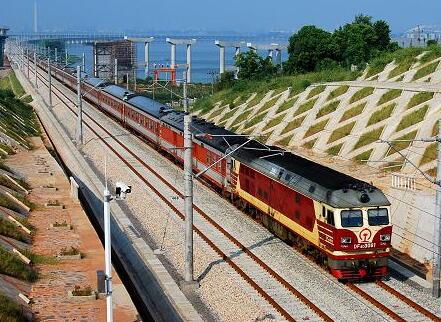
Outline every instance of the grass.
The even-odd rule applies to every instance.
[[[26,93],[22,86],[18,80],[14,72],[13,72],[9,74],[9,80],[11,84],[12,89],[16,97],[20,98],[21,97]]]
[[[16,225],[11,222],[6,220],[2,218],[0,218],[0,235],[1,235],[12,238],[19,241],[26,242],[27,242],[27,240]]]
[[[22,210],[17,204],[3,194],[0,194],[0,206],[7,208],[16,212],[20,213]]]
[[[386,54],[378,57],[369,63],[368,72],[367,70],[366,78],[369,78],[382,72],[386,66],[394,60],[394,57],[390,54]]]
[[[281,133],[282,135],[291,131],[299,127],[300,127],[304,120],[306,116],[302,116],[304,117],[298,117],[288,123],[284,130]]]
[[[25,103],[30,104],[33,100],[33,99],[31,95],[26,95],[25,97],[21,98],[21,101]]]
[[[313,108],[318,98],[314,98],[307,102],[299,106],[299,107],[294,114],[294,116],[300,115],[301,114]]]
[[[33,210],[37,207],[36,206],[35,204],[19,194],[14,194],[14,197],[20,201],[28,207],[31,209],[29,210]]]
[[[256,92],[258,97],[253,99],[251,103],[248,103],[248,106],[252,106],[260,102],[265,95],[271,90],[278,91],[285,90],[291,86],[290,98],[302,92],[313,83],[336,81],[343,81],[354,80],[359,74],[359,72],[351,72],[342,68],[322,71],[304,74],[272,76],[267,78],[256,80],[238,80],[234,82],[232,86],[214,93],[214,95],[207,96],[197,99],[192,106],[192,110],[202,110],[206,113],[215,106],[216,102],[230,100],[239,96],[246,96]]]
[[[433,92],[421,92],[419,93],[414,95],[410,100],[407,105],[408,110],[409,109],[416,106],[421,104],[433,98],[434,94]]]
[[[330,155],[337,156],[340,152],[341,149],[343,145],[343,143],[341,143],[339,144],[334,146],[326,150],[326,152]]]
[[[209,115],[208,114],[207,119],[212,119],[216,117],[222,113],[224,109],[222,108],[220,108],[214,111]]]
[[[396,103],[392,103],[374,112],[371,116],[367,124],[367,126],[368,126],[379,123],[380,122],[390,117],[396,105]]]
[[[226,121],[230,119],[237,111],[239,109],[235,108],[230,111],[224,114],[224,116],[220,119],[219,123],[223,122],[221,121]]]
[[[413,77],[413,80],[417,80],[422,78],[428,75],[434,73],[439,64],[439,60],[435,62],[431,63],[428,65],[421,68],[417,71]]]
[[[310,140],[303,144],[303,148],[304,147],[308,149],[312,149],[314,146],[317,140],[317,138]]]
[[[421,63],[427,63],[441,56],[441,47],[437,45],[429,48],[429,49],[420,60]]]
[[[311,126],[307,131],[304,136],[304,138],[308,137],[320,132],[324,129],[327,124],[329,120],[330,119],[326,119]]]
[[[440,134],[439,131],[439,121],[436,121],[432,129],[432,134],[430,135],[435,136],[436,136]]]
[[[263,131],[265,131],[281,123],[284,118],[285,118],[286,114],[285,112],[284,114],[282,114],[268,122],[263,129]]]
[[[20,250],[21,253],[25,256],[30,259],[33,264],[38,264],[53,265],[59,263],[59,259],[53,256],[49,256],[36,254],[28,250]]]
[[[355,93],[353,95],[350,100],[350,104],[351,104],[360,100],[370,95],[374,92],[374,88],[372,87],[366,87],[359,90]]]
[[[10,145],[0,143],[0,148],[5,151],[9,154],[15,154],[14,150],[9,146]]]
[[[394,99],[398,97],[402,94],[402,90],[397,89],[393,89],[383,94],[378,102],[378,105],[381,105]]]
[[[306,99],[309,99],[316,96],[317,95],[321,93],[325,90],[326,86],[324,85],[320,85],[311,89]]]
[[[410,141],[408,142],[394,142],[392,147],[388,150],[387,156],[391,155],[397,152],[405,149],[409,147],[411,143]],[[410,132],[396,139],[397,141],[404,140],[414,140],[417,134],[417,130]]]
[[[380,127],[362,135],[361,136],[357,142],[354,147],[354,150],[366,145],[370,144],[378,140],[380,137],[383,131],[384,127]]]
[[[427,147],[424,152],[419,165],[421,166],[437,159],[438,149],[438,143],[433,143],[428,146]]]
[[[255,97],[248,103],[248,107],[249,106],[251,107],[256,105],[261,102],[264,97],[265,97],[266,93],[257,93]]]
[[[72,256],[80,254],[80,252],[78,248],[71,246],[69,247],[71,248],[64,248],[60,251],[60,255],[65,256]]]
[[[93,294],[93,291],[91,287],[89,286],[85,286],[87,287],[82,288],[79,286],[77,284],[72,292],[73,297],[74,296],[89,296]]]
[[[280,105],[276,113],[277,114],[278,114],[290,108],[292,108],[298,99],[298,97],[294,97],[296,98],[286,100],[285,102]]]
[[[368,102],[364,102],[364,103],[357,105],[351,108],[344,112],[340,121],[341,122],[348,120],[362,113],[367,103]]]
[[[321,117],[329,114],[335,111],[339,105],[341,101],[337,100],[326,105],[319,110],[317,114],[316,118],[320,118]]]
[[[253,118],[245,124],[244,128],[249,128],[263,121],[264,118],[266,117],[267,113],[263,113]]]
[[[276,142],[277,145],[286,146],[288,146],[293,136],[294,135],[290,135],[286,137],[285,138],[280,140]]]
[[[340,96],[344,94],[348,91],[349,87],[350,86],[344,85],[343,85],[331,91],[328,96],[326,100],[327,101],[328,101],[335,98]]]
[[[394,58],[395,62],[397,66],[389,73],[388,78],[393,78],[404,73],[409,70],[414,63],[417,62],[417,56],[421,54],[425,49],[423,48],[408,48],[399,50],[392,54]]]
[[[0,174],[0,186],[3,186],[15,191],[19,191],[19,188],[11,181],[2,174]]]
[[[256,114],[259,114],[265,111],[266,111],[274,106],[279,98],[280,97],[275,97],[264,104],[259,110]]]
[[[398,125],[396,130],[397,132],[409,127],[422,121],[424,118],[426,114],[429,107],[427,104],[419,109],[403,117],[401,121]]]
[[[23,315],[23,311],[21,306],[4,295],[4,294],[0,293],[0,321],[5,322],[28,322],[29,320]]]
[[[349,135],[351,132],[355,124],[355,120],[354,122],[349,123],[335,130],[331,135],[328,140],[328,143],[331,143]]]
[[[246,111],[239,115],[234,121],[231,125],[232,126],[238,125],[239,124],[243,121],[247,119],[248,117],[252,112],[252,110],[247,110],[249,111]]]
[[[357,155],[354,159],[358,162],[363,162],[365,160],[369,160],[370,157],[373,151],[373,149],[369,149],[369,150],[363,152]]]
[[[38,277],[37,271],[30,267],[20,260],[17,256],[10,253],[5,250],[0,246],[0,273],[20,279],[26,281],[31,282],[35,281]]]

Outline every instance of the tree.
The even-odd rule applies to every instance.
[[[334,60],[336,48],[332,38],[332,34],[328,32],[311,25],[309,26],[305,26],[290,37],[288,49],[289,57],[286,67],[287,70],[292,73],[303,72],[309,72],[315,70],[318,63],[326,58]]]
[[[274,74],[278,69],[274,66],[270,57],[264,58],[260,57],[255,51],[252,50],[245,53],[241,53],[236,56],[235,66],[239,68],[238,79],[251,79],[262,78]]]

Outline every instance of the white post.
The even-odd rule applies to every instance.
[[[129,90],[129,74],[127,71],[126,76],[126,89]]]
[[[106,285],[106,310],[107,322],[113,322],[112,301],[112,275],[111,252],[111,236],[110,213],[110,202],[112,198],[108,189],[106,185],[104,192],[104,225],[105,257],[105,263]]]
[[[184,117],[184,171],[185,189],[184,193],[185,211],[185,272],[184,276],[185,282],[194,282],[193,273],[193,185],[192,152],[192,137],[191,128],[192,116],[188,112],[187,89],[187,73],[184,72],[183,94],[184,100],[184,110],[186,114]]]
[[[145,42],[145,74],[146,79],[148,78],[149,74],[149,50],[150,44],[149,42]]]
[[[65,49],[65,66],[69,65],[68,64],[68,51],[66,47]]]
[[[86,64],[85,53],[82,53],[82,72],[86,72]]]
[[[433,251],[432,274],[432,296],[436,298],[440,297],[440,276],[441,254],[441,222],[440,218],[441,214],[441,119],[439,122],[439,129],[437,141],[438,141],[438,153],[437,172],[437,176],[436,209],[435,213],[438,214],[434,218],[434,224]]]
[[[82,118],[82,104],[81,83],[81,66],[77,66],[77,103],[78,107],[77,114],[78,112],[77,119],[77,123],[76,142],[77,148],[81,148],[83,140]]]
[[[37,55],[35,51],[34,54],[34,77],[35,75],[34,82],[35,88],[38,88],[37,75]]]
[[[47,61],[48,67],[48,90],[49,106],[50,110],[52,107],[52,86],[51,71],[51,67],[50,60],[48,57]]]
[[[176,44],[171,44],[171,66],[169,67],[174,68],[175,68],[176,62]]]
[[[30,65],[29,52],[29,48],[26,49],[27,65],[27,77],[29,81],[30,73]]]
[[[118,59],[115,59],[114,64],[114,82],[116,86],[118,83]]]
[[[220,71],[219,69],[220,74],[223,74],[225,71],[225,48],[224,46],[220,46],[219,48],[220,52]]]
[[[54,52],[55,56],[55,63],[58,63],[58,49],[56,46],[54,50],[55,50],[55,54]]]
[[[186,57],[187,55],[187,74],[186,78],[185,83],[191,83],[191,46],[192,46],[191,44],[187,44]]]

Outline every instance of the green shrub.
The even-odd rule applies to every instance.
[[[303,117],[298,117],[293,120],[287,124],[287,125],[283,131],[281,133],[282,135],[291,131],[299,127],[300,127],[304,120],[306,116],[301,116]]]
[[[284,118],[286,117],[286,113],[284,114],[277,116],[279,117],[274,118],[266,124],[262,131],[265,131],[281,123]]]
[[[326,119],[311,126],[306,132],[304,138],[311,136],[322,131],[326,126],[329,120],[330,119]]]
[[[377,57],[369,63],[368,72],[367,70],[366,78],[370,78],[372,76],[376,75],[384,70],[386,66],[394,60],[393,54],[389,53],[387,53],[381,55]]]
[[[336,156],[339,154],[341,149],[343,145],[343,143],[341,143],[339,144],[334,146],[326,150],[327,153],[331,155]]]
[[[1,235],[15,239],[19,241],[26,242],[28,242],[27,241],[26,237],[22,234],[18,227],[11,222],[6,220],[2,218],[0,218],[0,235]]]
[[[354,122],[349,123],[335,130],[331,135],[328,140],[328,143],[331,143],[349,135],[351,132],[355,124],[355,120]]]
[[[371,116],[367,124],[367,126],[369,126],[373,124],[376,124],[390,117],[396,105],[396,103],[392,103],[374,112]]]
[[[316,117],[319,118],[326,115],[331,113],[335,111],[339,105],[341,101],[337,100],[326,105],[319,110]]]
[[[404,142],[393,142],[392,145],[388,151],[389,152],[385,155],[387,156],[391,155],[398,151],[405,149],[410,146],[411,142],[406,142],[405,140],[411,140],[415,139],[416,135],[417,135],[417,131],[413,131],[411,132],[406,134],[396,139],[398,141],[404,140],[403,141]]]
[[[344,112],[340,121],[341,122],[352,118],[362,113],[367,103],[368,102],[364,102],[364,103],[357,105],[351,108]]]
[[[407,105],[408,110],[409,109],[413,107],[423,103],[433,98],[434,94],[433,92],[421,92],[419,93],[414,95],[410,100]]]
[[[362,135],[361,136],[357,142],[354,147],[354,150],[366,145],[370,144],[378,140],[380,137],[383,131],[384,127],[380,127]]]
[[[26,281],[31,282],[35,281],[38,277],[38,273],[33,269],[20,260],[17,256],[10,253],[5,250],[0,246],[0,273],[20,279]]]
[[[439,64],[439,61],[436,61],[426,66],[421,68],[417,71],[413,77],[413,80],[417,80],[435,72],[435,71]]]
[[[429,107],[427,104],[419,109],[403,117],[396,130],[397,132],[401,130],[409,127],[422,121],[424,118],[426,114]]]
[[[441,47],[439,46],[431,46],[429,50],[421,57],[420,61],[422,64],[427,63],[431,61],[440,57],[441,57]]]
[[[321,93],[325,90],[326,86],[324,85],[320,85],[311,89],[306,99],[309,99]]]
[[[381,105],[394,99],[400,96],[402,92],[402,90],[396,89],[392,89],[382,95],[382,96],[378,102],[378,105]]]
[[[318,98],[315,98],[308,101],[308,102],[301,104],[294,114],[294,116],[300,115],[301,114],[313,108]]]
[[[340,96],[344,94],[348,91],[349,87],[350,86],[344,85],[337,88],[330,92],[326,100],[328,101],[332,99]]]
[[[351,98],[350,101],[351,104],[360,100],[370,95],[374,92],[374,88],[372,87],[364,87],[356,92]]]

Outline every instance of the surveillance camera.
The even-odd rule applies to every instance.
[[[131,186],[129,186],[122,182],[118,182],[116,183],[115,196],[117,200],[123,200],[125,199],[127,194],[131,193]]]

